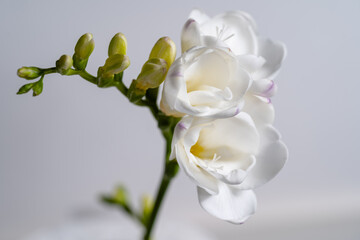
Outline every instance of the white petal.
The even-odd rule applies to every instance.
[[[190,127],[192,122],[193,122],[193,118],[189,117],[185,116],[187,117],[184,117],[179,121],[175,127],[172,140],[171,149],[170,160],[174,159],[176,157],[175,150],[175,146],[185,135],[187,131]]]
[[[262,67],[266,61],[265,60],[263,57],[254,55],[240,55],[237,57],[239,63],[247,72],[252,73],[256,71]]]
[[[255,21],[252,16],[248,13],[241,11],[230,11],[226,13],[228,14],[232,14],[245,18],[255,31],[257,29],[257,25]]]
[[[228,46],[236,55],[251,54],[257,54],[258,50],[258,44],[257,37],[254,30],[252,25],[247,18],[241,15],[230,13],[225,13],[216,16],[213,18],[199,25],[202,35],[209,35],[215,37],[221,41],[225,42]]]
[[[193,182],[197,185],[208,190],[209,192],[214,193],[218,192],[218,188],[217,186],[216,179],[211,175],[205,171],[194,164],[194,162],[189,159],[189,157],[185,150],[183,145],[179,144],[175,146],[176,156],[180,167]]]
[[[266,124],[272,124],[274,120],[274,115],[275,115],[273,106],[271,103],[270,99],[267,99],[255,96],[248,92],[245,96],[245,104],[243,108],[243,111],[249,114],[254,121],[257,126],[263,125]]]
[[[208,87],[207,91],[193,91],[188,94],[189,98],[189,100],[193,106],[201,105],[212,106],[218,106],[221,101],[227,101],[231,100],[232,96],[232,94],[228,87],[223,90],[213,88],[215,89],[210,90]]]
[[[260,149],[259,153],[256,157],[256,163],[254,167],[248,173],[247,177],[239,187],[241,189],[252,189],[256,187],[260,186],[274,178],[282,168],[286,162],[288,158],[288,151],[285,145],[280,139],[280,134],[271,125],[267,125],[260,129]]]
[[[240,152],[251,154],[257,153],[259,144],[259,137],[258,132],[251,118],[246,114],[246,113],[242,112],[236,116],[232,118],[218,119],[212,122],[211,127],[203,128],[200,137],[198,141],[200,145],[205,146],[210,149],[215,149],[221,146],[225,146],[231,149],[235,149]]]
[[[255,81],[254,80],[250,88],[251,93],[252,92],[256,95],[261,96],[267,98],[274,96],[277,91],[277,87],[273,80],[267,79],[268,78],[264,78]]]
[[[257,204],[256,196],[252,190],[239,190],[225,184],[219,184],[219,194],[211,194],[198,186],[198,196],[200,204],[205,211],[218,218],[224,220],[234,223],[238,224],[242,223],[255,213]]]
[[[215,169],[207,168],[203,168],[206,170],[212,175],[220,181],[227,184],[232,185],[238,185],[242,183],[246,178],[248,173],[254,166],[256,162],[255,156],[251,155],[250,155],[248,161],[242,159],[240,159],[245,157],[240,156],[236,159],[228,159],[219,164],[220,165],[222,170],[220,171]],[[244,164],[238,164],[241,162],[249,162],[247,167],[242,167],[245,169],[240,169],[242,168],[238,165],[246,165]],[[226,168],[234,168],[235,166],[235,169],[226,172]],[[229,166],[229,165],[233,165],[234,166]]]
[[[284,59],[286,55],[286,48],[284,44],[280,42],[276,42],[269,39],[259,38],[259,50],[258,55],[264,57],[266,61],[262,68],[255,73],[253,75],[254,80],[256,80],[264,78],[274,79],[278,73],[280,69],[282,62]]]
[[[177,117],[181,117],[185,115],[183,112],[180,112],[175,109],[175,105],[178,105],[178,101],[182,101],[190,105],[187,100],[186,85],[184,79],[184,68],[181,62],[181,58],[177,58],[171,66],[164,82],[160,106],[161,111],[168,115],[171,115]]]
[[[209,20],[209,17],[202,11],[198,9],[195,9],[190,13],[189,18],[194,19],[196,21],[201,24]]]
[[[183,28],[181,36],[181,42],[182,52],[184,52],[193,47],[198,46],[202,46],[203,44],[200,32],[199,25],[194,19],[188,19]]]

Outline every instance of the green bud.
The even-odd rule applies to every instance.
[[[33,90],[33,96],[37,96],[40,95],[43,89],[43,76],[39,81],[35,82],[32,88]]]
[[[80,37],[75,47],[75,55],[81,60],[89,58],[91,54],[94,49],[95,45],[93,38],[93,35],[90,33],[86,33]]]
[[[123,72],[126,68],[128,68],[130,64],[130,60],[128,56],[120,54],[116,54],[111,56],[106,60],[104,67],[103,65],[104,73],[104,75],[109,76]]]
[[[71,68],[73,64],[73,59],[68,55],[62,55],[59,60],[56,61],[56,68],[57,72],[58,72],[63,75],[66,75]]]
[[[104,75],[104,67],[99,67],[98,70],[97,75],[98,75],[97,79],[97,83],[98,87],[105,88],[114,86],[114,75],[112,75],[108,76]]]
[[[75,47],[75,52],[73,56],[73,62],[75,69],[80,70],[84,70],[86,67],[89,58],[93,50],[94,50],[95,44],[93,39],[93,35],[90,33],[86,33],[80,37]]]
[[[146,90],[138,88],[137,87],[137,80],[133,80],[130,86],[128,91],[127,96],[129,100],[129,101],[134,103],[138,101],[145,96],[146,92]]]
[[[152,50],[149,56],[149,59],[155,58],[159,58],[163,59],[168,63],[168,69],[173,62],[174,62],[176,55],[176,47],[174,42],[168,37],[161,37],[156,43],[152,49]]]
[[[109,45],[108,54],[109,57],[116,54],[126,55],[127,47],[127,39],[126,39],[124,34],[120,33],[117,33],[111,40]]]
[[[114,200],[118,203],[122,205],[127,205],[128,199],[128,194],[126,188],[124,186],[120,186],[118,187],[117,188],[114,196]]]
[[[35,67],[23,67],[18,69],[17,74],[19,77],[24,78],[28,80],[30,80],[38,78],[41,74],[41,70],[39,68]]]
[[[129,60],[128,56],[120,54],[116,54],[111,56],[106,60],[106,61],[104,66],[99,68],[98,71],[98,86],[101,87],[109,87],[114,85],[114,75],[122,73],[130,64],[130,60]]]
[[[125,69],[129,67],[130,63],[128,56],[120,54],[116,54],[111,56],[106,60],[106,61],[103,67],[101,67],[101,76],[105,78],[112,77],[116,74],[123,72]]]
[[[26,84],[21,87],[18,91],[17,94],[23,94],[29,92],[32,88],[34,84],[35,83],[28,83],[30,84]]]
[[[143,223],[147,224],[150,218],[150,216],[153,210],[154,204],[154,202],[153,198],[149,195],[144,195],[141,200],[142,210],[143,214],[142,219]]]
[[[158,58],[154,58],[149,60],[143,65],[143,66],[141,71],[137,79],[137,83],[136,88],[146,90],[150,88],[155,88],[159,86],[164,80],[166,76],[167,70],[167,63],[164,59]]]

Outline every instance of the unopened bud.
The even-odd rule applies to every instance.
[[[149,59],[155,58],[159,58],[163,59],[167,62],[168,68],[167,66],[168,69],[173,62],[174,62],[176,55],[176,47],[174,42],[168,37],[161,37],[156,43],[152,49],[152,50],[149,56]]]
[[[129,100],[129,101],[134,103],[140,100],[145,96],[146,92],[146,90],[144,89],[137,88],[137,80],[133,80],[130,86],[128,91],[127,96]]]
[[[164,59],[158,58],[154,58],[149,60],[143,65],[141,72],[136,80],[137,83],[135,87],[141,89],[146,90],[150,88],[155,88],[159,86],[164,80],[166,76],[167,70],[167,63]]]
[[[28,80],[30,80],[38,78],[41,74],[41,70],[39,68],[35,67],[23,67],[18,69],[17,74],[19,77],[24,78]]]
[[[35,83],[28,83],[30,84],[26,84],[21,87],[18,91],[17,94],[23,94],[29,92],[32,88],[34,84]]]
[[[150,218],[150,216],[153,210],[154,204],[154,202],[153,198],[149,195],[144,195],[141,200],[142,210],[143,211],[142,220],[144,224],[147,224]]]
[[[90,33],[86,33],[80,37],[75,47],[75,55],[81,60],[89,58],[95,46],[94,40],[93,39],[93,35]]]
[[[40,95],[43,89],[43,79],[38,80],[40,81],[35,82],[32,88],[33,90],[33,96],[37,96]]]
[[[56,62],[56,68],[57,72],[58,72],[63,75],[67,74],[67,73],[71,68],[73,64],[73,59],[68,55],[62,55]]]
[[[117,33],[111,40],[109,45],[108,54],[109,57],[113,55],[118,54],[126,55],[127,47],[127,40],[124,34],[120,33]]]
[[[75,52],[73,56],[73,63],[75,68],[79,70],[84,70],[86,67],[89,58],[91,54],[94,49],[95,45],[92,34],[90,33],[86,33],[80,37],[75,47]]]
[[[113,86],[113,81],[115,73],[116,74],[122,73],[130,64],[130,60],[129,60],[128,56],[120,54],[116,54],[111,56],[106,60],[106,61],[104,66],[99,68],[98,71],[98,86],[101,87],[108,87]]]
[[[118,187],[117,187],[114,197],[114,199],[118,204],[123,205],[127,205],[128,199],[128,194],[126,188],[124,186],[120,186]]]
[[[128,68],[130,64],[130,60],[128,56],[120,54],[116,54],[111,56],[106,60],[104,67],[103,65],[104,75],[105,76],[109,76],[123,72],[126,68]]]

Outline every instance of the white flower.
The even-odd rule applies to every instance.
[[[223,13],[211,18],[201,11],[196,9],[191,12],[188,22],[185,23],[182,34],[182,48],[183,52],[194,46],[208,46],[221,45],[230,48],[233,53],[238,56],[239,60],[251,74],[253,81],[248,95],[254,95],[269,98],[275,94],[277,88],[273,81],[280,69],[282,62],[286,55],[286,49],[283,43],[260,37],[257,33],[256,23],[250,15],[244,12],[234,11]],[[257,60],[261,58],[263,62]]]
[[[164,83],[163,93],[160,106],[162,111],[169,115],[180,117],[187,114],[192,116],[221,118],[233,116],[239,113],[242,99],[251,84],[251,78],[249,74],[239,63],[238,59],[228,49],[207,47],[194,47],[185,53],[173,63],[170,68]]]
[[[267,182],[275,176],[283,166],[287,158],[287,148],[280,140],[280,134],[267,122],[254,122],[247,113],[242,112],[235,117],[215,120],[204,118],[184,117],[178,124],[175,129],[172,145],[172,152],[171,157],[176,159],[183,170],[198,186],[198,195],[201,206],[209,213],[221,219],[234,223],[242,223],[256,211],[256,198],[253,189]]]
[[[279,70],[286,53],[284,44],[259,37],[256,33],[256,25],[251,16],[243,12],[227,12],[211,18],[199,10],[193,10],[184,26],[181,39],[183,55],[173,64],[165,81],[161,106],[162,111],[169,115],[180,116],[188,115],[197,116],[207,116],[217,118],[229,117],[238,113],[245,103],[245,108],[250,108],[252,103],[257,102],[263,105],[270,105],[266,108],[272,108],[270,97],[274,95],[277,88],[273,81]],[[198,59],[205,59],[209,56],[201,56],[202,52],[208,55],[209,51],[204,49],[211,49],[215,52],[225,51],[227,55],[232,56],[237,60],[230,60],[232,66],[237,63],[238,67],[231,67],[242,74],[231,79],[242,86],[242,90],[238,92],[234,89],[225,86],[228,81],[227,70],[224,65],[229,63],[219,64],[223,54],[218,54],[219,60],[209,64],[197,64]],[[198,87],[194,93],[191,87],[194,83]],[[203,88],[202,86],[210,86],[212,90]],[[202,46],[202,51],[198,50]]]
[[[199,201],[202,207],[211,214],[221,219],[235,223],[242,223],[256,211],[256,199],[253,189],[271,180],[282,168],[288,157],[287,148],[280,139],[280,135],[272,125],[274,120],[274,111],[270,98],[277,91],[273,80],[279,70],[286,53],[284,44],[259,37],[256,33],[256,24],[248,14],[241,12],[229,12],[210,18],[198,10],[194,10],[183,28],[182,37],[182,55],[170,68],[164,84],[161,106],[162,111],[168,114],[183,118],[176,126],[173,137],[171,158],[176,158],[180,166],[191,179],[197,184]]]

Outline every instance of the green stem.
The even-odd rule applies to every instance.
[[[114,76],[115,84],[117,85],[115,85],[118,90],[126,97],[127,97],[128,91],[128,89],[125,84],[124,85],[122,78],[123,80],[123,72],[119,73],[121,74],[117,74]]]
[[[84,79],[94,84],[97,84],[97,78],[88,73],[88,72],[84,70],[82,71],[81,71],[77,74],[80,76]]]
[[[70,76],[73,75],[78,75],[80,76],[84,79],[96,85],[97,85],[97,78],[92,75],[85,70],[78,70],[70,69],[66,75]]]
[[[164,198],[172,179],[176,176],[179,167],[176,160],[170,160],[171,144],[174,128],[179,119],[164,115],[159,109],[156,103],[158,88],[150,90],[146,95],[146,99],[142,99],[134,103],[139,106],[147,106],[158,123],[158,125],[166,142],[165,159],[165,166],[160,185],[156,197],[154,206],[150,215],[149,221],[143,223],[146,230],[143,237],[143,240],[150,240],[151,234]],[[84,70],[80,70],[70,69],[66,75],[79,75],[84,79],[98,86],[98,79]],[[126,98],[129,90],[122,81],[123,73],[115,75],[115,83],[114,85]],[[135,213],[133,209],[128,205],[121,205],[121,207],[128,215],[133,217],[142,222],[141,216]],[[52,68],[42,69],[42,76],[53,73],[57,73],[56,68]],[[109,199],[104,199],[107,203],[118,204]]]
[[[114,205],[118,207],[131,217],[137,220],[141,223],[142,222],[142,218],[136,213],[128,203],[120,203],[112,198],[114,197],[103,196],[102,199],[102,201],[107,203],[111,205]]]
[[[55,73],[57,72],[55,67],[51,67],[53,68],[42,69],[43,76],[44,75]]]
[[[143,240],[148,240],[150,239],[153,228],[158,215],[158,213],[165,195],[171,182],[171,181],[176,175],[178,167],[176,160],[170,161],[169,158],[171,150],[171,142],[172,141],[167,138],[166,145],[166,149],[165,160],[166,164],[165,167],[160,186],[159,187],[154,206],[147,225]]]

